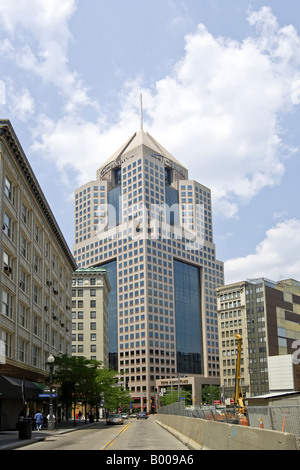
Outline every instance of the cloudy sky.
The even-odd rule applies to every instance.
[[[73,190],[96,177],[96,171],[139,127],[139,94],[143,93],[144,128],[189,169],[189,176],[212,189],[213,199],[214,231],[217,258],[225,262],[225,283],[257,277],[266,277],[276,281],[288,277],[300,280],[300,131],[300,0],[130,0],[23,0],[13,1],[0,0],[0,117],[10,119],[69,246],[73,247]]]

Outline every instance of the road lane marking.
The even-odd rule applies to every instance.
[[[130,423],[126,425],[125,428],[122,429],[115,438],[111,441],[107,441],[106,444],[99,450],[104,450],[109,447],[110,447],[114,444],[116,440],[121,434],[127,430],[132,423]]]

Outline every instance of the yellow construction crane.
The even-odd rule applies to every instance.
[[[241,363],[242,343],[242,339],[241,335],[237,334],[235,334],[236,339],[237,337],[238,343],[237,357],[236,366],[236,372],[235,389],[235,393],[233,397],[235,406],[238,410],[239,414],[245,414],[246,412],[246,406],[245,406],[243,393],[241,385]]]

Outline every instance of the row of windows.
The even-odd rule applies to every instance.
[[[242,313],[241,309],[227,312],[221,312],[220,317],[222,319],[232,318],[237,317],[241,317]]]
[[[22,304],[21,303],[19,307],[18,324],[25,330],[30,331],[36,336],[40,338],[43,337],[44,341],[48,342],[50,337],[50,326],[45,319],[41,317],[37,314],[33,313],[30,308]],[[11,307],[12,304],[8,294],[3,290],[2,310],[2,314],[9,317],[9,318],[13,319],[13,310]],[[68,331],[68,320],[59,320],[54,315],[54,318],[58,320],[57,326],[59,325],[62,328],[66,327],[66,331]],[[52,323],[52,331],[54,332]]]
[[[13,216],[8,207],[4,210],[3,219],[3,231],[10,240],[14,243],[17,241],[15,239],[18,234],[17,229],[17,220],[19,220],[28,228],[31,233],[32,230],[32,235],[30,241],[26,238],[25,234],[21,234],[20,244],[21,253],[27,260],[30,254],[29,251],[29,246],[31,242],[35,242],[42,250],[46,258],[49,258],[50,254],[50,241],[44,240],[44,232],[41,226],[34,219],[36,218],[32,210],[28,208],[25,202],[21,202],[20,211],[20,217]],[[17,201],[15,193],[17,189],[7,175],[5,179],[4,193],[15,208]],[[52,252],[52,264],[54,269],[58,267],[57,262],[58,258],[56,254]]]
[[[85,352],[85,349],[83,345],[74,345],[73,343],[72,348],[72,352],[73,354],[77,353],[81,353],[81,354]],[[92,353],[96,353],[97,351],[97,345],[93,344],[89,346],[89,351]]]
[[[77,199],[85,195],[90,193],[91,189],[89,186],[88,188],[83,190],[79,192],[75,195],[75,199]],[[93,187],[93,190],[96,191],[104,191],[106,187],[102,185],[100,187],[96,186]]]
[[[165,349],[175,349],[175,347],[173,343],[162,341],[148,339],[148,343],[150,347],[155,347]],[[138,348],[146,346],[146,342],[147,341],[144,340],[140,341],[134,341],[122,343],[120,344],[120,348],[121,350],[126,349]]]
[[[72,330],[82,330],[86,329],[87,325],[86,323],[80,322],[73,322],[72,325]],[[96,330],[97,328],[97,323],[95,322],[90,322],[90,330]],[[92,338],[91,339],[92,341]],[[95,338],[94,339],[95,341]]]
[[[72,281],[72,286],[83,286],[83,278],[73,278]],[[88,281],[90,285],[96,285],[96,278],[85,278],[85,281]]]
[[[2,292],[2,308],[1,313],[11,319],[16,321],[15,317],[17,314],[15,306],[16,300],[15,295],[3,289]],[[51,304],[51,310],[52,318],[55,319],[58,315],[58,311],[60,320],[64,324],[68,322],[68,320],[64,320],[66,317],[63,309],[54,304]],[[39,290],[34,289],[32,298],[34,303],[38,306],[41,301],[39,295]],[[30,309],[29,305],[25,306],[25,304],[20,304],[20,315],[24,317],[26,312]],[[46,315],[50,308],[46,305],[44,305],[43,311]],[[43,297],[44,303],[47,303],[49,299]],[[26,303],[26,298],[22,300]],[[42,313],[39,314],[42,315]]]
[[[120,238],[119,242],[109,243],[106,239],[99,241],[101,246],[103,240],[103,247],[92,249],[90,253],[87,248],[86,253],[81,255],[81,250],[75,251],[74,254],[76,258],[79,262],[86,259],[88,265],[88,259],[96,254],[103,253],[107,256],[107,251],[109,251],[108,255],[110,256],[118,254],[119,258],[122,260],[124,248],[122,247],[117,248],[117,246],[122,244],[122,234],[120,234]],[[159,239],[158,243],[163,245],[163,249],[166,250],[167,244],[170,245],[167,250],[171,253],[171,245],[173,248],[173,254],[177,254],[176,248],[177,244],[179,249],[179,254],[184,253],[185,245],[181,246],[178,241],[170,239],[173,237],[173,239],[175,234],[169,233],[170,237],[167,237],[167,232],[163,229],[162,235],[164,236],[159,235]],[[192,253],[185,254],[186,256],[191,258],[197,262],[207,264],[206,259],[210,259],[213,261],[215,260],[213,252],[212,255],[206,253],[206,249],[209,253],[210,248],[203,246],[203,252],[204,253],[200,252],[200,258]],[[98,261],[99,259],[103,259],[103,255],[90,259],[90,262],[94,261]],[[126,234],[127,236],[126,230],[124,233],[125,241],[127,241]],[[156,240],[149,240],[148,238],[147,242],[153,242]],[[139,243],[142,244],[144,240],[139,240]],[[219,269],[218,264],[215,268]],[[99,244],[96,242],[95,247]],[[84,261],[81,265],[85,265]],[[138,241],[133,242],[138,244]],[[164,231],[165,235],[163,235]]]
[[[240,298],[241,296],[241,292],[239,291],[235,291],[231,292],[223,294],[220,295],[220,301],[227,300],[235,299],[236,298]]]
[[[83,342],[84,340],[84,333],[81,333],[75,334],[73,332],[72,337],[72,341],[77,342]],[[95,342],[97,339],[96,333],[90,333],[89,340]],[[91,330],[95,330],[96,328],[93,324],[93,328],[91,324]],[[75,327],[74,326],[73,330],[76,330],[76,324]],[[78,330],[83,330],[83,328],[78,328]],[[86,333],[85,336],[88,336],[88,333]]]
[[[230,309],[238,307],[242,306],[241,305],[241,300],[236,300],[238,301],[233,301],[222,303],[221,303],[220,307],[222,310],[226,309]]]
[[[83,319],[84,317],[84,312],[82,311],[77,311],[79,312],[72,311],[72,319]],[[89,318],[91,319],[95,319],[97,316],[97,311],[90,311],[88,315]],[[85,315],[87,314],[85,311]]]
[[[32,245],[32,241],[37,241],[41,242],[42,238],[41,233],[37,227],[37,232],[33,239],[28,239],[21,231],[20,238],[20,253],[27,261],[31,261],[31,252],[32,254],[32,260],[33,266],[36,272],[40,274],[42,261],[44,258],[50,260],[50,242],[45,242],[44,248],[40,247],[42,249],[43,257],[33,250]],[[16,236],[20,233],[17,230],[16,223],[13,218],[4,211],[3,232],[14,244]],[[59,267],[59,274],[62,279],[63,273],[63,267],[58,265],[58,255],[52,252],[51,259],[51,265],[54,270],[57,270]]]
[[[72,289],[72,297],[83,297],[83,294],[88,295],[91,297],[96,297],[97,290],[93,288],[92,288],[87,291],[87,289]],[[98,292],[100,292],[99,290]]]
[[[72,308],[83,308],[84,306],[84,301],[82,300],[77,300],[79,301],[73,300],[72,301]],[[92,308],[96,308],[96,300],[89,300],[89,307]],[[88,301],[85,302],[88,303]]]
[[[46,368],[47,358],[49,355],[49,351],[43,351],[39,346],[35,345],[24,339],[18,337],[17,344],[17,351],[15,351],[15,336],[2,330],[2,339],[4,346],[4,353],[6,358],[18,360],[23,363],[32,365],[32,366],[44,369]],[[69,343],[65,337],[52,330],[50,336],[44,336],[44,343],[48,348],[50,347],[56,349],[61,353],[69,354]]]

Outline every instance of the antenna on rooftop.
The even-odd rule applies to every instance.
[[[143,130],[143,112],[142,99],[142,95],[140,92],[140,130]]]

